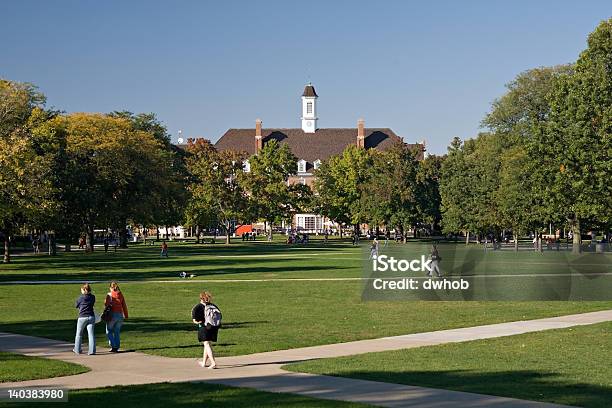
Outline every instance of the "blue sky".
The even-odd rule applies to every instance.
[[[612,17],[610,1],[322,1],[307,0],[297,1],[47,1],[9,0],[2,3],[0,25],[0,77],[35,83],[48,96],[48,105],[66,111],[106,112],[125,109],[135,112],[155,112],[176,139],[179,128],[185,136],[202,136],[216,141],[229,127],[254,127],[255,118],[262,118],[265,127],[300,127],[300,96],[305,83],[312,80],[319,95],[319,127],[354,127],[359,116],[365,118],[366,127],[389,127],[410,142],[426,139],[430,153],[443,153],[453,136],[465,138],[476,136],[480,122],[493,100],[504,92],[504,84],[526,69],[575,61],[589,34],[601,20]]]

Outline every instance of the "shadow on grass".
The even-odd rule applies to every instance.
[[[63,320],[53,320],[10,323],[0,323],[0,331],[20,334],[70,342],[74,341],[76,326],[76,319],[67,319]],[[175,334],[192,335],[196,339],[196,326],[190,322],[175,322],[144,318],[129,318],[121,329],[123,340],[133,334],[157,334],[170,335]],[[270,323],[268,321],[247,321],[233,322],[229,321],[223,325],[221,330],[237,330]],[[185,345],[135,348],[131,351],[172,349],[198,347],[198,343]],[[105,325],[99,322],[96,326],[96,339],[105,338]],[[219,346],[234,344],[220,343]]]
[[[112,387],[89,390],[71,391],[69,395],[69,401],[63,405],[77,407],[86,406],[90,408],[106,408],[119,402],[121,407],[130,408],[141,408],[145,406],[151,408],[165,408],[173,406],[187,408],[220,408],[285,407],[289,406],[298,408],[315,407],[325,408],[332,407],[356,407],[357,405],[334,401],[324,400],[289,394],[263,392],[245,388],[234,388],[221,385],[205,383],[159,383],[145,385]]]
[[[192,273],[200,277],[253,273],[268,273],[281,274],[287,272],[306,272],[351,269],[347,266],[312,266],[306,265],[302,266],[290,265],[241,267],[239,262],[233,261],[225,261],[216,263],[223,270],[200,269],[204,267],[210,267],[214,262],[201,260],[201,261],[177,261],[167,265],[175,270],[170,271],[127,271],[118,266],[114,266],[106,271],[43,273],[0,273],[0,284],[14,281],[35,283],[39,281],[97,281],[124,280],[179,279],[179,272]],[[272,260],[268,259],[255,262],[268,264],[272,262],[278,263],[294,261],[290,258]],[[80,269],[85,269],[82,265]]]
[[[479,372],[458,370],[444,371],[414,371],[394,372],[365,370],[352,372],[343,372],[337,376],[373,381],[426,387],[500,396],[521,399],[550,402],[567,405],[594,408],[608,408],[612,399],[612,388],[595,384],[572,382],[568,381],[562,373],[523,370],[517,371]],[[333,373],[322,373],[326,375],[336,375]],[[414,406],[421,406],[417,402]],[[299,365],[295,371],[299,371]]]

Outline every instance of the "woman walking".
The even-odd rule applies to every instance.
[[[82,333],[84,328],[87,327],[88,339],[88,355],[93,355],[96,353],[95,334],[94,336],[95,320],[94,308],[95,302],[95,297],[91,292],[90,284],[86,283],[80,288],[81,296],[76,301],[75,306],[79,311],[79,315],[77,321],[77,325],[75,338],[74,353],[81,354],[82,350]]]
[[[105,306],[111,305],[111,320],[106,323],[106,334],[111,348],[109,352],[118,352],[120,345],[120,332],[124,319],[128,319],[128,309],[123,295],[116,281],[110,283],[110,290],[105,299]]]
[[[198,325],[198,341],[203,343],[203,360],[198,362],[201,367],[205,367],[208,359],[210,359],[209,369],[215,369],[216,363],[211,345],[211,342],[216,342],[219,328],[221,324],[222,315],[218,307],[212,303],[212,295],[206,291],[200,292],[200,302],[192,310],[192,322]]]

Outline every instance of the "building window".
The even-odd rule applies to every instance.
[[[251,172],[250,171],[250,164],[248,160],[245,160],[243,163],[243,171],[247,173]]]
[[[312,114],[313,109],[313,105],[312,102],[307,102],[306,109],[306,113],[308,114]]]
[[[304,228],[307,230],[315,230],[316,228],[316,217],[314,216],[306,216],[304,219]]]
[[[299,161],[298,162],[298,173],[305,173],[306,171],[306,162],[305,160],[301,160]]]
[[[321,160],[317,159],[313,164],[314,164],[314,168],[315,170],[319,168],[321,164]]]

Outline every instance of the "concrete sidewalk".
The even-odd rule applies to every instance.
[[[218,370],[201,369],[196,363],[196,359],[180,359],[155,356],[134,352],[114,354],[103,352],[95,356],[77,355],[71,352],[72,344],[46,339],[0,332],[0,350],[35,356],[46,357],[81,364],[92,368],[90,372],[73,376],[0,384],[0,392],[17,387],[50,386],[73,389],[92,388],[117,385],[142,384],[161,382],[208,382],[275,392],[293,393],[319,398],[358,402],[388,407],[553,407],[557,405],[484,395],[429,388],[299,373],[288,372],[281,369],[282,364],[312,359],[344,356],[372,352],[392,350],[513,335],[551,329],[598,323],[612,320],[612,310],[525,321],[513,322],[384,338],[231,357],[218,358]]]

